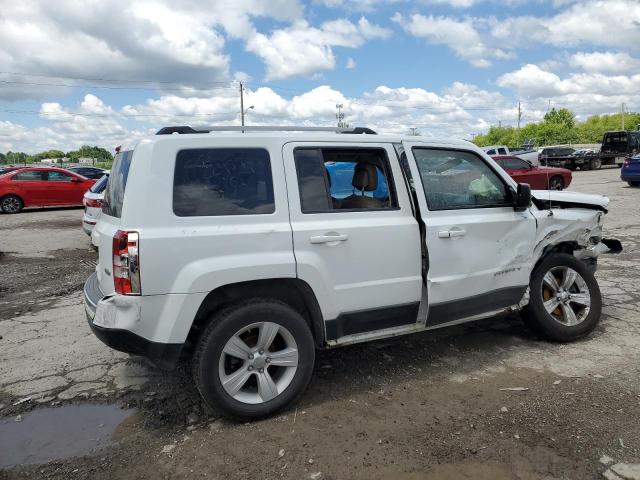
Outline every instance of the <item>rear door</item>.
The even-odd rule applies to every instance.
[[[26,169],[13,175],[11,179],[12,185],[12,190],[22,198],[26,206],[32,206],[47,205],[49,194],[47,187],[46,176],[46,171],[39,169]]]
[[[429,305],[427,326],[449,323],[496,311],[519,302],[525,292],[529,281],[536,228],[535,219],[528,210],[521,212],[514,211],[508,180],[499,173],[495,165],[473,150],[450,145],[430,145],[419,142],[403,142],[416,191],[422,219],[426,229],[426,245],[429,261],[427,278]]]
[[[421,260],[419,227],[413,215],[396,154],[391,144],[358,144],[323,142],[296,142],[286,144],[283,148],[297,271],[298,276],[312,287],[318,298],[326,324],[327,340],[334,340],[351,335],[416,324],[421,295]]]

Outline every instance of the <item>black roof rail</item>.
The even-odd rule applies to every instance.
[[[370,128],[364,127],[355,127],[351,129],[347,129],[338,127],[307,127],[285,126],[224,126],[206,127],[202,129],[195,129],[190,126],[170,126],[162,128],[156,132],[156,135],[185,134],[195,134],[208,133],[216,131],[239,131],[243,132],[260,131],[315,131],[332,132],[344,134],[378,134]]]

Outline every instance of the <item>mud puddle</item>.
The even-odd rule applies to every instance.
[[[114,405],[68,405],[55,408],[42,408],[23,415],[16,422],[16,417],[8,417],[0,418],[0,470],[20,465],[39,464],[74,457],[87,455],[110,445],[120,436],[118,427],[134,416],[135,410],[120,408]]]

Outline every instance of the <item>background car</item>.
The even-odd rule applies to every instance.
[[[636,187],[640,186],[640,154],[635,156],[631,157],[624,160],[621,171],[621,178],[623,181],[627,181],[630,186]]]
[[[87,235],[91,236],[93,245],[97,247],[97,241],[92,234],[95,226],[102,212],[102,201],[104,197],[104,191],[106,187],[109,176],[109,171],[108,171],[84,194],[83,203],[85,209],[82,221],[82,225],[83,229]]]
[[[23,168],[27,168],[29,167],[13,166],[8,166],[4,167],[0,167],[0,175],[3,175],[12,171],[14,171]]]
[[[520,183],[526,183],[530,185],[532,189],[543,189],[562,190],[570,185],[572,178],[572,172],[567,169],[541,166],[537,167],[532,165],[528,162],[517,157],[509,156],[493,156],[492,158],[515,180]]]
[[[82,205],[82,199],[85,192],[94,184],[95,180],[86,178],[63,169],[51,167],[38,167],[34,168],[22,168],[0,176],[0,206],[5,213],[17,213],[25,207],[66,206]]]
[[[87,166],[78,166],[72,167],[67,168],[67,170],[91,179],[99,179],[105,174],[105,170],[100,168]]]

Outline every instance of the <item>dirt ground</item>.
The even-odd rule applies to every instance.
[[[619,180],[619,169],[575,173],[570,190],[606,194],[611,198],[610,212],[605,218],[605,235],[623,241],[623,254],[600,256],[598,276],[605,305],[601,324],[591,337],[573,344],[550,344],[526,330],[517,316],[490,319],[467,325],[317,353],[314,379],[300,403],[275,418],[247,424],[233,424],[204,409],[191,382],[188,362],[172,373],[156,371],[141,360],[111,351],[92,336],[85,320],[80,290],[97,257],[80,227],[81,209],[38,211],[0,217],[0,447],[14,441],[3,434],[10,422],[27,423],[32,411],[55,411],[59,405],[109,404],[137,411],[114,429],[111,445],[84,456],[73,456],[73,449],[61,459],[42,464],[15,462],[3,470],[0,450],[0,479],[36,478],[59,479],[253,478],[318,479],[370,478],[412,480],[451,479],[640,479],[640,295],[637,288],[640,275],[640,189],[632,189]],[[16,440],[29,434],[12,425]]]

